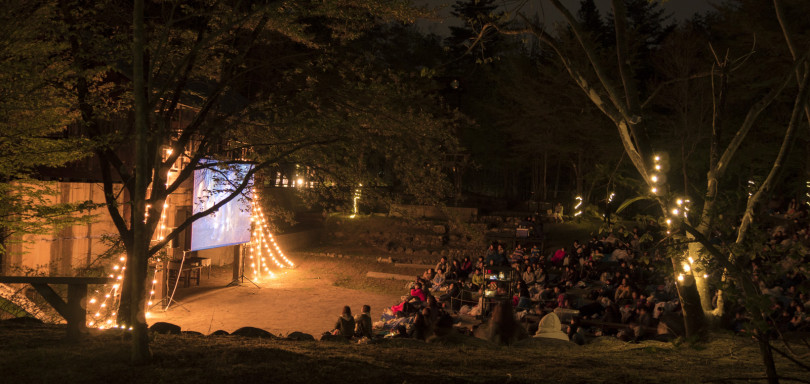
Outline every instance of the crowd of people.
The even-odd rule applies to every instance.
[[[556,323],[569,340],[580,344],[595,336],[613,336],[626,341],[649,339],[667,340],[675,336],[683,323],[671,262],[663,254],[663,250],[644,247],[662,237],[662,230],[651,220],[644,228],[634,227],[630,231],[619,225],[609,232],[544,253],[538,244],[523,244],[519,240],[511,250],[505,243],[492,242],[484,255],[472,261],[469,256],[454,260],[442,257],[436,265],[415,278],[400,302],[387,309],[374,327],[378,334],[390,337],[408,337],[424,340],[439,330],[448,330],[464,315],[480,319],[505,318],[503,311],[511,312],[527,334],[551,333]],[[797,205],[782,214],[772,212],[777,224],[767,227],[770,237],[763,252],[770,252],[770,257],[781,257],[788,261],[775,263],[767,257],[752,261],[755,281],[772,302],[772,319],[777,328],[784,331],[808,329],[810,325],[805,308],[810,308],[810,302],[804,291],[809,283],[796,266],[808,262],[807,251],[797,257],[786,257],[801,244],[810,244],[810,225],[805,205]],[[335,328],[342,334],[348,334],[354,326],[353,336],[368,336],[367,323],[361,328],[357,320],[350,322],[350,312],[347,307]],[[742,307],[731,305],[733,316],[727,327],[737,332],[746,332],[748,321]],[[723,241],[722,234],[717,233],[713,241]],[[552,312],[557,320],[544,318]]]

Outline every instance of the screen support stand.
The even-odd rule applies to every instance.
[[[239,286],[244,285],[244,282],[247,281],[252,284],[257,288],[261,288],[257,283],[246,277],[244,273],[246,261],[244,255],[245,250],[244,246],[241,244],[236,246],[234,251],[233,274],[233,280],[225,286],[227,287],[232,286]]]

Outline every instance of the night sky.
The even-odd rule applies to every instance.
[[[455,0],[414,0],[414,4],[427,4],[433,7],[440,8],[440,16],[445,20],[439,21],[419,20],[416,25],[424,32],[437,34],[443,36],[449,35],[449,25],[461,25],[449,15]],[[674,22],[691,16],[696,13],[703,13],[712,9],[712,4],[721,2],[721,0],[669,0],[663,3],[665,9],[672,13]],[[549,24],[563,20],[554,7],[547,0],[529,0],[522,10],[527,14],[537,14]],[[610,0],[595,0],[604,16],[610,11]],[[562,0],[572,12],[576,12],[580,0]]]

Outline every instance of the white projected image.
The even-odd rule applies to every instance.
[[[192,223],[191,250],[194,251],[249,242],[251,225],[251,204],[249,200],[253,182],[252,179],[242,193],[212,213],[197,220]],[[214,162],[201,163],[210,167],[204,169],[196,170],[194,174],[193,199],[193,214],[198,213],[210,208],[230,195],[242,182],[252,166],[247,164],[227,165],[218,165]]]

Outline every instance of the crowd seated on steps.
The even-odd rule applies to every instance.
[[[511,344],[528,335],[570,341],[581,344],[600,336],[616,337],[627,342],[647,339],[668,340],[683,333],[683,322],[670,259],[664,255],[664,249],[652,247],[662,239],[664,232],[655,222],[650,221],[642,227],[627,228],[617,225],[609,232],[593,236],[586,242],[574,241],[570,246],[557,248],[543,254],[538,244],[518,244],[510,251],[505,244],[491,243],[485,255],[471,261],[469,257],[449,260],[444,257],[405,287],[407,293],[374,324],[374,337],[430,339],[471,318],[482,319],[469,328],[457,326],[455,330],[502,344]],[[778,279],[766,278],[765,268],[774,268],[764,260],[753,260],[751,267],[763,293],[772,300],[774,324],[781,330],[808,330],[810,326],[804,310],[810,305],[807,294],[808,281],[797,266],[808,265],[808,253],[803,248],[799,258],[789,258],[793,263]],[[781,219],[775,211],[776,223],[765,228],[771,236],[764,248],[773,257],[786,255],[792,249],[810,244],[810,224],[807,219],[806,205],[802,204],[786,212]],[[485,311],[480,298],[487,287],[486,272],[495,268],[510,268],[516,277],[513,299]],[[738,309],[732,309],[733,318],[727,326],[737,332],[746,332],[747,317]],[[715,233],[711,239],[716,242],[733,241],[732,234]]]

